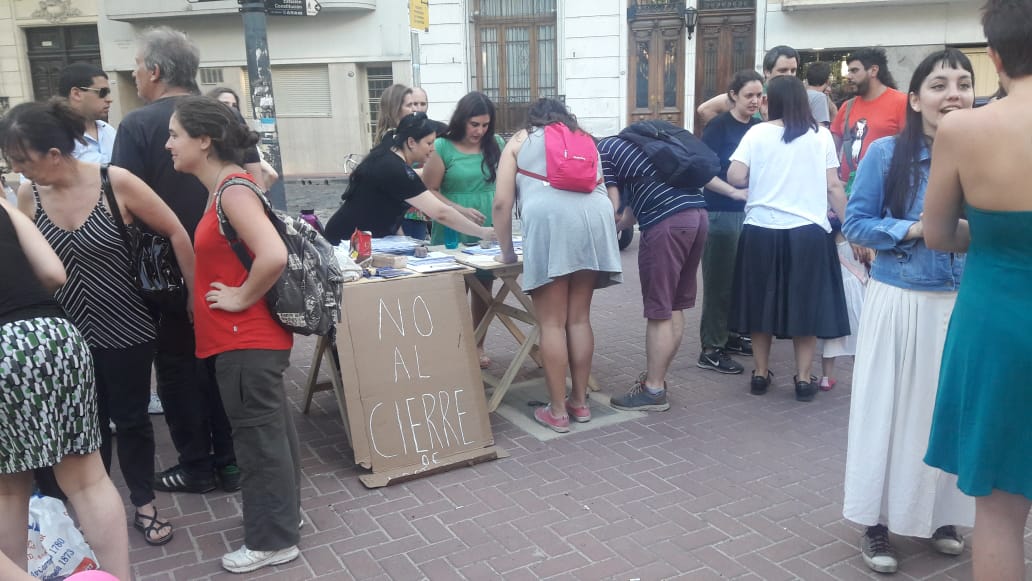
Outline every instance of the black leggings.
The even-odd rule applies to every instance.
[[[130,493],[130,498],[134,506],[142,506],[154,500],[153,488],[155,457],[155,445],[153,429],[148,411],[150,396],[151,371],[155,350],[155,343],[147,343],[123,349],[106,349],[92,348],[98,398],[98,412],[102,441],[101,452],[105,467],[110,472],[112,452],[112,435],[108,420],[114,422],[117,433],[117,450],[120,468]]]

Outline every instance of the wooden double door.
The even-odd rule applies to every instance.
[[[86,62],[101,66],[101,57],[97,27],[93,25],[86,26],[73,26],[38,28],[29,28],[25,30],[34,96],[35,100],[42,101],[59,94],[59,80],[61,72],[67,65],[77,62]]]
[[[695,95],[697,105],[719,94],[725,93],[735,72],[745,69],[755,69],[755,10],[711,11],[701,10],[696,28],[697,50],[695,67],[696,73]],[[696,114],[695,123],[695,132],[701,135],[702,123]]]
[[[629,112],[629,122],[632,123],[646,119],[662,119],[678,126],[684,125],[685,48],[685,28],[682,20],[672,15],[656,14],[630,21]]]
[[[687,42],[682,2],[651,2],[647,0],[631,0],[629,15],[628,122],[632,123],[646,119],[662,119],[683,127],[688,114],[694,115],[694,111],[685,112],[685,98]],[[696,45],[695,74],[695,106],[720,93],[726,92],[729,82],[736,71],[755,67],[755,27],[756,17],[754,0],[698,0],[699,9],[695,32]],[[701,124],[696,117],[694,128],[701,134]]]

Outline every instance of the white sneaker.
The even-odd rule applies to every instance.
[[[222,558],[222,566],[228,571],[235,573],[247,573],[266,566],[282,564],[296,559],[300,554],[299,548],[295,545],[290,547],[275,551],[257,551],[251,550],[244,546],[237,550],[226,554]]]
[[[152,393],[150,397],[148,408],[148,413],[152,415],[159,415],[164,413],[163,407],[160,399],[156,394]]]

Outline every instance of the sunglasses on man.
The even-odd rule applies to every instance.
[[[76,87],[82,90],[98,93],[97,94],[99,98],[103,99],[110,95],[111,91],[109,87],[96,88],[92,87]]]

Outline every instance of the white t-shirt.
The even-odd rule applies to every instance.
[[[756,125],[749,129],[730,159],[749,166],[749,190],[744,223],[770,229],[787,229],[816,224],[830,232],[831,228],[827,215],[827,169],[838,168],[839,162],[832,135],[828,129],[820,127],[817,132],[810,131],[788,143],[782,141],[784,128],[768,122]]]

